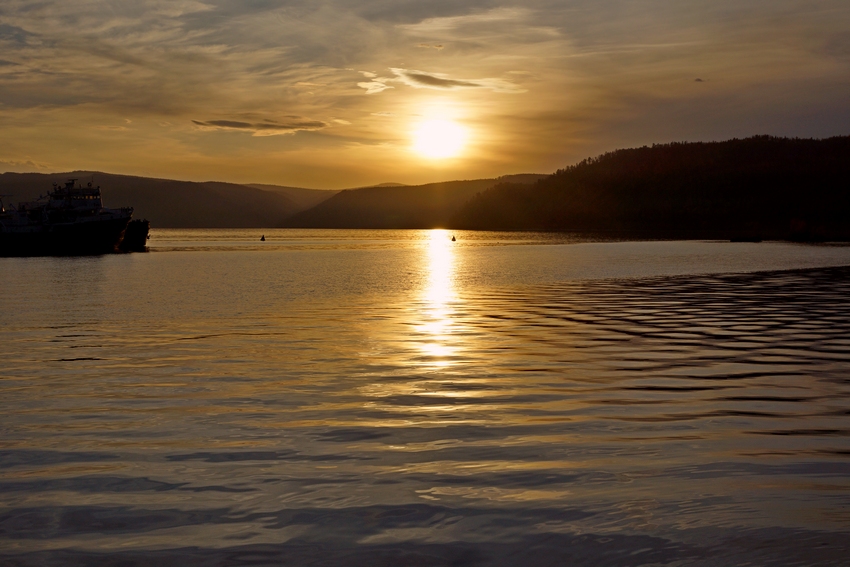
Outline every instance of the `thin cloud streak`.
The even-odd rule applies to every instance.
[[[421,71],[392,68],[390,69],[402,83],[417,88],[448,89],[481,88],[490,90],[499,93],[518,93],[525,92],[525,90],[507,81],[490,78],[469,80],[465,79],[453,79],[442,73],[429,73]]]
[[[372,81],[358,83],[359,87],[366,89],[367,94],[376,94],[393,87],[390,83],[400,83],[418,89],[422,88],[440,90],[475,89],[484,89],[499,93],[521,93],[526,91],[513,83],[500,79],[487,78],[483,79],[456,79],[442,73],[430,73],[422,71],[397,68],[389,68],[394,77],[379,77],[373,73],[363,72],[366,76],[372,78]]]
[[[201,121],[193,119],[191,122],[205,130],[236,130],[252,132],[254,136],[262,136],[292,134],[299,131],[312,131],[319,130],[329,127],[327,123],[320,121],[297,121],[286,123],[282,123],[269,120],[262,122],[248,122],[232,120],[217,120]]]
[[[417,23],[402,25],[398,27],[412,33],[425,35],[455,30],[473,25],[491,25],[495,23],[513,23],[524,20],[532,13],[528,8],[506,7],[499,7],[490,10],[464,15],[428,18]]]

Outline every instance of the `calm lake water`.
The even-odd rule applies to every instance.
[[[0,562],[4,565],[224,566],[229,565],[503,565],[614,566],[849,565],[850,548],[850,247],[772,243],[682,242],[578,242],[565,235],[408,231],[271,230],[262,231],[154,230],[150,253],[86,258],[0,258]]]

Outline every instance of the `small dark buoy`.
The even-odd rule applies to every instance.
[[[454,242],[456,241],[455,235],[454,237],[453,235],[451,241]]]
[[[266,240],[264,235],[262,235],[260,240],[264,242]]]

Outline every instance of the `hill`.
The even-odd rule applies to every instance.
[[[414,186],[383,185],[342,191],[313,208],[296,215],[286,221],[284,226],[306,228],[430,228],[446,226],[452,217],[472,196],[497,184],[509,182],[520,184],[534,182],[546,176],[534,174],[522,174],[490,179],[455,181]]]
[[[709,143],[675,143],[615,151],[583,161],[529,185],[501,183],[467,201],[452,218],[448,226],[460,229],[573,231],[631,237],[662,238],[768,238],[810,240],[850,240],[850,137],[838,137],[821,140],[792,139],[759,136],[751,138]]]
[[[311,208],[328,199],[339,192],[338,190],[330,190],[312,189],[264,184],[248,184],[247,186],[282,195],[294,203],[298,207],[292,214]]]
[[[77,178],[83,183],[93,180],[94,184],[101,186],[105,205],[109,207],[133,206],[135,218],[147,218],[154,227],[208,228],[265,227],[279,227],[283,220],[320,202],[334,193],[304,189],[269,186],[260,187],[218,182],[205,182],[201,183],[110,174],[98,172],[76,171],[67,173],[45,174],[28,174],[8,173],[0,174],[0,194],[12,196],[5,199],[7,203],[30,200],[48,191],[54,183],[61,183],[70,178]]]

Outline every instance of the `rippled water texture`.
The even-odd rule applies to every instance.
[[[7,565],[394,565],[849,565],[850,530],[850,267],[850,247],[699,242],[581,243],[561,235],[459,233],[455,244],[441,231],[266,231],[266,242],[245,231],[157,231],[149,253],[88,258],[0,258],[0,563]]]

